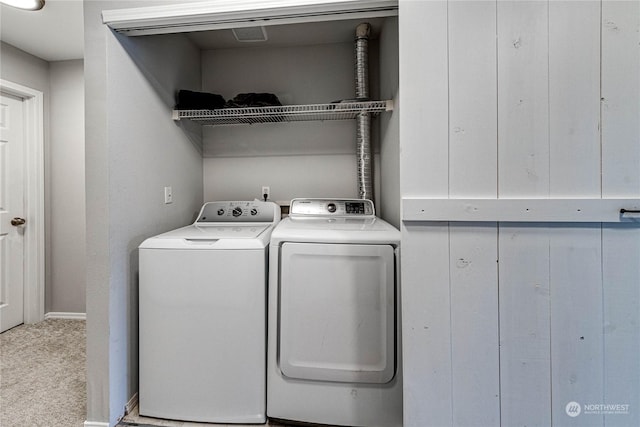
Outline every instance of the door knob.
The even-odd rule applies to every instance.
[[[14,226],[18,226],[23,225],[27,222],[26,221],[25,219],[16,217],[11,220],[11,225]]]

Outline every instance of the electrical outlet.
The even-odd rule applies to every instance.
[[[172,203],[172,190],[171,186],[166,186],[168,187],[164,187],[164,202],[165,204],[169,204]]]
[[[265,201],[269,199],[270,197],[270,187],[268,186],[262,186],[261,199]]]

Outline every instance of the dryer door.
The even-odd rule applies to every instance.
[[[284,243],[281,248],[279,347],[279,363],[282,373],[288,378],[359,383],[387,383],[393,379],[395,371],[395,270],[394,247],[387,245]]]

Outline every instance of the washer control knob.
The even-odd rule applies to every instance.
[[[223,211],[225,210],[221,208],[219,209],[218,209],[217,213],[219,216],[223,215],[225,211]]]
[[[327,209],[330,213],[334,213],[336,210],[337,209],[335,204],[334,203],[330,203],[327,205]]]
[[[253,216],[257,215],[258,212],[256,208],[252,208],[250,212],[251,215]]]
[[[242,208],[240,207],[235,207],[232,212],[232,214],[234,217],[238,217],[242,215]]]

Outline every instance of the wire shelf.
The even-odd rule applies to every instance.
[[[384,111],[392,111],[394,102],[390,101],[360,101],[323,104],[295,105],[262,107],[228,108],[212,110],[173,110],[173,120],[188,120],[209,126],[218,125],[268,123],[302,121],[343,120],[354,119],[361,113],[369,113],[374,116]]]

